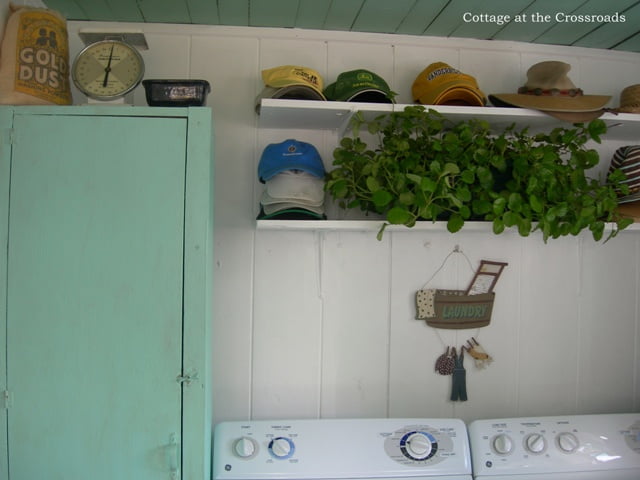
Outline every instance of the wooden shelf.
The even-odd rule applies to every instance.
[[[370,119],[381,114],[404,110],[407,104],[387,104],[277,99],[262,99],[259,120],[259,128],[290,129],[332,130],[341,135],[345,133],[354,114],[359,111],[363,112],[366,118]],[[452,121],[464,121],[473,118],[485,120],[496,130],[501,130],[515,123],[520,128],[529,127],[532,131],[545,130],[568,125],[540,111],[516,108],[441,106],[426,106],[437,110]],[[257,228],[261,230],[353,231],[378,231],[384,220],[257,220]],[[640,143],[640,114],[618,114],[606,113],[599,118],[606,122],[608,129],[605,140],[616,140]],[[388,226],[386,231],[401,231],[406,230],[440,232],[447,232],[446,222],[420,222],[410,229],[401,225]],[[491,222],[465,222],[461,232],[481,232],[492,233]],[[640,232],[640,223],[634,223],[622,232]],[[512,231],[517,235],[517,229],[508,229],[505,233]]]
[[[276,99],[262,99],[259,120],[259,128],[334,130],[341,135],[345,132],[353,115],[361,110],[368,119],[381,114],[404,110],[407,104],[388,104]],[[474,118],[485,120],[497,130],[501,130],[515,123],[519,128],[529,127],[533,130],[546,130],[560,126],[568,125],[540,111],[516,108],[446,106],[425,106],[435,109],[453,121],[462,121]],[[605,113],[600,117],[608,125],[607,140],[626,140],[636,142],[640,141],[640,114],[622,114]]]
[[[382,220],[257,220],[257,229],[262,230],[287,230],[310,231],[366,231],[377,232],[385,221]],[[402,225],[391,225],[387,226],[386,231],[412,231],[447,232],[446,222],[433,222],[425,221],[416,223],[414,227],[409,228]],[[467,221],[458,233],[471,232],[481,232],[493,234],[491,222],[473,221]],[[640,223],[636,222],[619,233],[622,234],[626,232],[640,232]],[[509,233],[518,234],[516,228],[506,229],[504,233]],[[612,230],[612,226],[608,226],[608,230]]]

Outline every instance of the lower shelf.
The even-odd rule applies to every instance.
[[[326,231],[378,231],[384,221],[382,220],[257,220],[257,229],[262,230],[300,230],[313,231],[317,230]],[[391,225],[387,226],[386,231],[416,231],[447,232],[446,222],[430,222],[426,221],[416,223],[416,225],[410,229],[402,225]],[[469,221],[464,224],[462,230],[457,233],[474,232],[481,232],[492,233],[492,226],[490,222],[474,221]],[[631,232],[640,232],[640,222],[635,222],[620,233]],[[513,231],[516,235],[518,230],[512,229],[504,232]]]

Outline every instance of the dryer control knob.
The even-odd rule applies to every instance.
[[[271,453],[275,458],[280,459],[288,459],[293,455],[295,448],[293,441],[288,438],[284,437],[275,437],[270,443],[268,448]]]
[[[257,446],[256,442],[252,438],[246,437],[241,437],[235,441],[234,446],[234,451],[237,456],[243,458],[249,458],[253,456],[257,451]]]
[[[497,435],[492,439],[491,444],[493,450],[498,454],[502,455],[506,455],[510,454],[513,450],[514,445],[512,439],[506,434],[502,433]]]
[[[526,436],[524,442],[524,446],[527,451],[534,454],[539,454],[543,453],[546,449],[546,441],[543,435],[538,433],[533,433]]]
[[[423,433],[417,432],[410,435],[407,439],[405,444],[407,452],[410,456],[412,458],[416,460],[422,460],[428,458],[431,452],[433,447],[432,441]]]
[[[562,432],[557,435],[556,439],[557,445],[560,450],[565,453],[571,453],[575,452],[578,448],[580,444],[579,440],[573,433],[567,432]]]

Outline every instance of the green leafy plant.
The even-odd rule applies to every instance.
[[[588,177],[586,171],[599,164],[598,152],[585,146],[590,139],[600,143],[600,136],[606,132],[606,125],[600,119],[566,128],[556,128],[548,133],[529,134],[527,129],[518,130],[512,125],[500,133],[492,132],[487,122],[475,119],[453,123],[434,110],[419,106],[408,106],[402,111],[382,115],[368,121],[360,114],[355,116],[351,136],[345,136],[334,152],[334,169],[328,173],[326,188],[343,208],[358,208],[364,211],[382,214],[386,219],[377,235],[380,239],[387,224],[401,224],[411,227],[421,220],[446,220],[449,232],[458,232],[467,220],[492,221],[494,233],[498,234],[513,226],[524,236],[541,229],[544,241],[569,234],[576,235],[586,227],[597,241],[603,237],[607,223],[613,224],[609,238],[630,224],[632,220],[616,217],[617,193],[629,191],[621,182],[625,177],[620,170],[612,172],[604,182]],[[378,142],[372,150],[360,134],[365,130]]]

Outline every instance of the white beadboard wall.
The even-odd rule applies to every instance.
[[[256,229],[255,218],[262,186],[256,179],[257,162],[265,145],[292,137],[315,144],[329,167],[337,137],[333,131],[259,129],[253,100],[262,87],[260,70],[281,64],[298,64],[318,69],[328,84],[343,70],[366,67],[386,78],[401,103],[410,103],[410,86],[417,74],[432,61],[445,61],[476,77],[485,92],[514,92],[524,81],[526,68],[540,60],[557,59],[572,64],[571,79],[588,93],[613,94],[611,106],[616,106],[621,88],[640,81],[640,54],[505,42],[296,30],[147,24],[142,25],[69,22],[72,56],[82,47],[76,33],[79,28],[139,29],[145,32],[150,49],[143,52],[148,78],[202,78],[212,83],[207,105],[213,106],[215,131],[215,274],[213,330],[213,409],[215,422],[232,419],[407,416],[475,418],[573,413],[640,411],[640,231],[624,232],[608,244],[594,243],[589,234],[543,243],[539,234],[525,239],[510,231],[499,236],[472,229],[453,235],[439,229],[388,231],[379,243],[373,231],[284,231]],[[492,323],[481,330],[437,331],[414,319],[413,296],[458,245],[476,267],[481,258],[509,262],[498,284]],[[449,402],[451,378],[434,374],[434,363],[446,344],[459,346],[474,335],[496,360],[486,370],[479,370],[466,357],[468,402]],[[465,259],[456,253],[431,282],[431,286],[464,288],[472,275]],[[604,169],[617,143],[606,143],[600,148]],[[146,105],[141,87],[135,92],[135,104]]]

